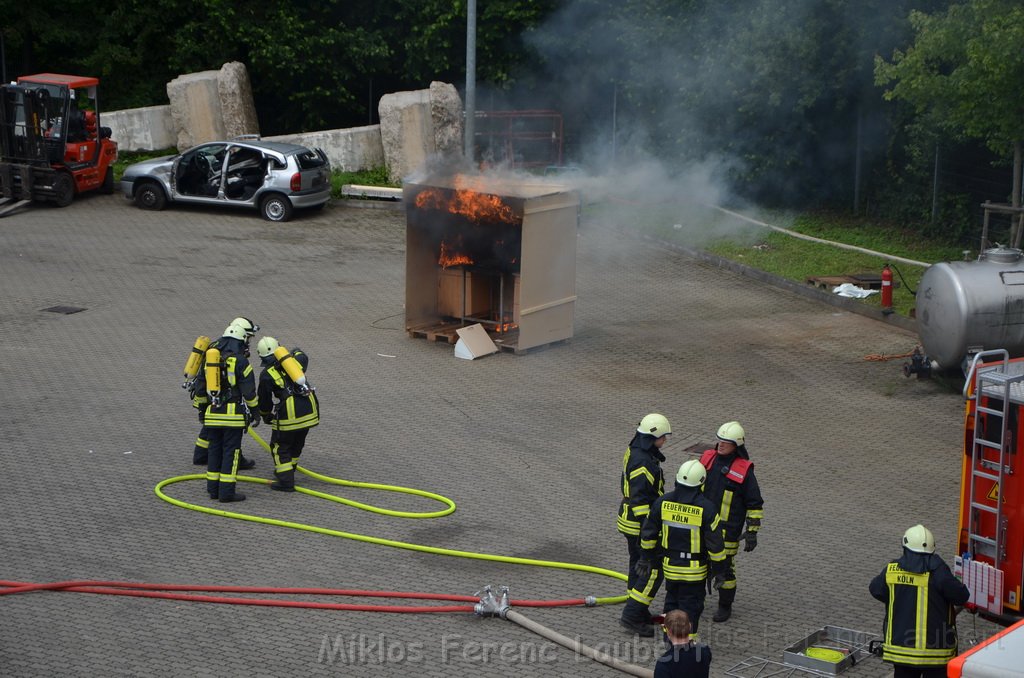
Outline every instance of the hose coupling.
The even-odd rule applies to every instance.
[[[586,607],[595,607],[597,604],[597,600],[596,596],[590,595],[585,597],[584,602]]]
[[[474,613],[480,616],[498,616],[504,619],[510,607],[508,599],[508,586],[501,586],[501,596],[500,600],[495,597],[492,586],[488,584],[483,588],[482,592],[477,592],[477,596],[481,594],[480,602],[474,606]]]

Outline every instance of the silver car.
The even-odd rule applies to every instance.
[[[161,210],[170,202],[258,208],[262,216],[269,221],[283,222],[291,218],[295,209],[322,207],[331,197],[331,169],[329,161],[323,151],[294,144],[266,141],[248,137],[240,137],[232,140],[204,143],[176,156],[167,156],[136,163],[126,168],[121,180],[121,188],[126,197],[142,209]]]

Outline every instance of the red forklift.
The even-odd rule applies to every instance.
[[[110,128],[100,126],[98,78],[44,73],[19,77],[16,83],[0,85],[0,217],[33,201],[50,201],[61,207],[69,205],[76,194],[96,190],[109,194],[114,191],[113,164],[117,158],[117,144],[111,138]]]

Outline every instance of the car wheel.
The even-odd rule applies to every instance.
[[[66,207],[72,203],[74,196],[74,182],[72,176],[65,172],[57,172],[52,185],[54,193],[54,201],[58,207]]]
[[[113,168],[108,167],[104,176],[104,180],[100,189],[101,193],[109,195],[114,193],[114,181]]]
[[[263,198],[260,204],[260,209],[262,217],[268,221],[279,222],[284,222],[290,220],[293,213],[293,207],[287,197],[279,194],[272,194]]]
[[[136,188],[134,196],[134,204],[141,209],[157,211],[162,210],[166,204],[166,197],[161,187],[152,182],[146,182]]]

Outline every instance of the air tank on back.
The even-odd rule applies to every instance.
[[[918,331],[922,346],[932,367],[939,369],[963,368],[966,357],[980,350],[1005,349],[1012,355],[1024,355],[1024,260],[1021,249],[996,247],[984,251],[978,260],[934,264],[926,270],[919,284],[916,299],[916,312]]]

